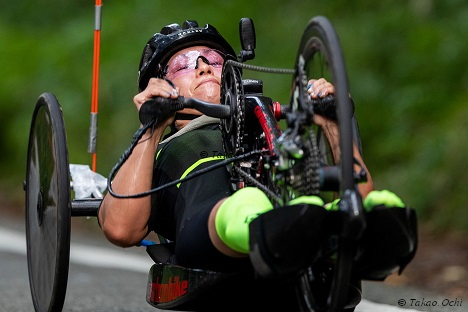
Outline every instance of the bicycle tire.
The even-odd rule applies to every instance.
[[[32,120],[29,139],[25,187],[26,197],[26,221],[27,258],[30,288],[34,307],[36,312],[51,311],[61,311],[64,303],[68,279],[70,244],[71,202],[70,197],[70,180],[67,145],[64,125],[60,106],[55,96],[49,93],[44,93],[39,98],[36,104]]]
[[[335,89],[336,112],[340,138],[340,158],[339,163],[341,175],[339,192],[342,200],[350,197],[355,200],[357,190],[354,179],[353,168],[354,161],[353,154],[353,140],[352,119],[353,113],[349,97],[347,74],[339,40],[334,28],[328,19],[322,16],[318,16],[311,19],[302,35],[295,64],[295,72],[290,103],[292,112],[303,112],[309,115],[313,109],[307,91],[308,78],[325,78],[334,85]],[[326,299],[315,297],[308,284],[303,282],[309,278],[306,272],[302,275],[298,284],[298,298],[302,310],[322,312],[327,311],[349,311],[353,308],[345,308],[348,286],[351,276],[355,247],[354,241],[349,239],[349,233],[338,233],[337,258],[332,279],[332,284]],[[350,207],[339,207],[344,210]]]

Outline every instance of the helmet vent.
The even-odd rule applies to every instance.
[[[179,24],[175,23],[166,26],[161,29],[160,33],[166,35],[168,35],[174,32],[179,31],[182,29]]]

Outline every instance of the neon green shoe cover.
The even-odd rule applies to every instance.
[[[246,187],[237,191],[222,203],[218,210],[215,219],[215,223],[216,231],[221,239],[226,245],[240,253],[249,253],[249,226],[250,222],[263,213],[274,208],[267,196],[259,189],[252,187]]]
[[[397,195],[392,192],[385,190],[377,191],[379,190],[375,190],[370,192],[364,200],[363,204],[366,211],[372,211],[375,206],[380,205],[384,205],[387,207],[399,207],[404,209],[405,205],[401,199]]]
[[[289,202],[288,205],[304,204],[308,204],[320,206],[323,206],[324,204],[323,200],[320,197],[316,196],[301,196],[299,197],[294,199]]]
[[[330,211],[339,211],[339,201],[342,199],[338,198],[328,203],[323,207],[327,210]]]

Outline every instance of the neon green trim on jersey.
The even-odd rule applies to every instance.
[[[184,178],[197,167],[202,164],[207,162],[217,160],[223,159],[226,157],[222,156],[218,156],[214,157],[211,157],[203,158],[199,160],[190,166],[182,175],[180,179],[182,179]],[[178,183],[177,186],[179,188],[181,183]]]
[[[159,156],[159,155],[163,149],[161,149],[157,152],[156,157],[157,160]]]

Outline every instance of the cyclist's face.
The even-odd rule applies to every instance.
[[[222,68],[224,60],[224,54],[217,50],[205,47],[195,47],[187,49],[181,51],[172,57],[169,61],[165,69],[166,76],[171,77],[172,79],[180,75],[186,74],[193,70],[198,68],[198,64],[200,60],[214,68],[218,69]]]
[[[194,46],[182,50],[178,52],[169,59],[165,70],[167,79],[171,80],[179,90],[179,94],[186,97],[192,97],[213,103],[219,103],[220,97],[220,93],[221,73],[224,60],[224,55],[219,51],[203,46]]]

